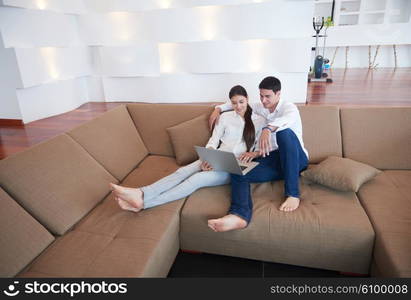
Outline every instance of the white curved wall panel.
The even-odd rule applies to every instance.
[[[159,45],[161,61],[161,73],[236,73],[259,72],[308,72],[310,64],[310,57],[311,41],[309,37],[304,39],[270,40],[224,41],[216,41],[189,43],[181,43],[175,44],[165,43]]]
[[[23,120],[24,124],[25,123],[63,113],[74,109],[87,102],[88,102],[87,87],[85,78],[78,78],[64,81],[57,81],[52,83],[24,89],[17,89],[17,96]]]
[[[228,99],[228,93],[231,87],[238,84],[243,85],[247,90],[251,101],[259,101],[259,94],[258,85],[265,76],[276,76],[282,81],[282,97],[288,101],[304,103],[306,98],[307,88],[307,73],[250,73],[248,74],[219,74],[197,75],[190,74],[172,75],[164,75],[157,77],[112,78],[103,78],[103,82],[107,101],[136,101],[160,103],[169,102],[177,103],[188,102],[202,102],[225,101]]]
[[[277,1],[265,3],[227,6],[213,6],[149,11],[142,13],[119,12],[104,14],[92,14],[85,16],[79,16],[82,38],[88,45],[121,45],[132,44],[143,40],[162,42],[188,42],[210,40],[278,39],[291,39],[311,36],[312,30],[311,23],[313,8],[313,2],[309,1],[298,2],[292,1]]]
[[[46,83],[57,80],[63,80],[90,75],[92,74],[91,61],[91,57],[88,47],[65,48],[49,47],[43,47],[41,48],[19,48],[15,49],[18,64],[22,81],[22,88],[29,87]]]
[[[109,76],[152,76],[160,74],[159,56],[157,43],[140,43],[136,45],[125,47],[100,47],[100,52],[102,75]]]
[[[3,0],[3,4],[6,6],[18,7],[22,8],[42,10],[47,10],[65,13],[74,14],[82,14],[87,12],[86,8],[84,4],[83,0]]]
[[[114,12],[106,14],[101,14],[91,13],[84,16],[78,16],[78,24],[81,29],[80,36],[83,42],[89,45],[94,45],[98,46],[102,45],[111,46],[129,45],[139,41],[150,40],[150,29],[144,23],[144,15],[139,13],[119,12]]]
[[[85,77],[88,93],[88,101],[100,102],[105,102],[105,96],[103,82],[101,77],[99,76],[87,76],[89,77]]]
[[[19,72],[17,66],[17,62],[14,50],[4,48],[2,43],[1,32],[0,34],[0,101],[0,118],[11,119],[21,119],[21,115],[20,110],[17,99],[15,88],[21,85],[21,81]]]
[[[140,11],[162,9],[178,8],[189,7],[204,6],[219,5],[233,5],[253,3],[258,3],[274,1],[279,2],[283,0],[147,0],[143,1],[127,0],[84,0],[86,7],[91,11],[103,12],[122,11],[132,11],[130,12]]]
[[[75,16],[43,11],[28,10],[8,7],[0,7],[0,30],[2,31],[4,44],[5,48],[12,47],[20,48],[41,47],[49,46],[62,47],[75,46],[79,44],[78,34],[78,30]]]

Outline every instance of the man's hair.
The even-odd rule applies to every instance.
[[[280,80],[275,77],[271,76],[265,78],[260,82],[259,87],[259,89],[264,89],[271,90],[275,93],[281,90],[281,84]]]

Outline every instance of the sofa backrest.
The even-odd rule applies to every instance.
[[[345,157],[368,164],[380,169],[411,169],[411,107],[364,107],[350,108],[341,108],[341,115],[343,146],[343,153]]]
[[[26,210],[51,232],[57,235],[62,235],[72,226],[84,216],[110,192],[109,182],[119,182],[75,141],[69,135],[63,134],[0,161],[0,186]]]
[[[76,141],[114,176],[120,181],[142,161],[148,152],[124,104],[111,110],[98,117],[75,128],[66,133]]]
[[[0,235],[0,277],[13,277],[18,273],[29,263],[41,253],[47,246],[53,242],[55,238],[38,222],[30,215],[0,187],[0,226],[1,230]]]
[[[170,156],[175,156],[171,141],[167,132],[166,128],[174,126],[203,114],[210,114],[215,107],[207,105],[163,104],[147,104],[133,103],[127,105],[128,110],[150,154]]]
[[[309,153],[309,159],[310,163],[318,163],[320,162],[329,156],[342,156],[342,141],[340,127],[340,123],[339,108],[336,106],[298,106],[302,122],[303,136],[304,145]]]

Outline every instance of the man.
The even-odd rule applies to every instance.
[[[302,136],[302,126],[299,111],[295,104],[281,99],[281,83],[276,77],[265,77],[259,85],[261,103],[250,103],[254,112],[266,118],[267,124],[262,133],[259,142],[260,157],[255,159],[260,164],[244,176],[231,174],[232,198],[231,206],[227,216],[217,219],[208,220],[208,226],[215,231],[220,232],[245,228],[251,220],[253,204],[251,199],[250,184],[278,180],[285,180],[285,200],[278,209],[287,213],[298,208],[300,202],[299,181],[299,173],[308,166],[308,153],[304,146]],[[220,112],[231,109],[230,102],[216,107],[209,120],[210,128],[219,119]],[[250,160],[254,158],[250,156]]]

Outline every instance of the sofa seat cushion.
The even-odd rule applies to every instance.
[[[109,182],[119,182],[81,146],[65,133],[56,137],[0,161],[0,184],[6,192],[43,225],[50,231],[57,235],[62,235],[97,205],[110,191]]]
[[[351,192],[338,192],[316,184],[301,183],[301,203],[299,208],[292,212],[283,212],[278,209],[284,199],[283,181],[252,184],[252,190],[254,207],[252,220],[246,229],[220,233],[213,232],[207,225],[207,219],[225,216],[230,204],[230,185],[200,189],[189,197],[184,206],[181,217],[181,224],[180,241],[182,249],[201,251],[211,253],[298,265],[334,270],[359,273],[368,273],[374,239],[374,233],[370,223],[355,194]]]
[[[156,220],[169,223],[161,238],[149,237],[140,237],[132,230],[144,227],[144,220],[140,218],[127,224],[130,230],[126,233],[113,236],[99,234],[78,230],[74,230],[59,238],[37,259],[17,277],[162,277],[166,276],[178,250],[179,245],[174,232],[178,232],[178,216],[160,219],[165,216],[158,216]],[[145,230],[149,231],[151,229],[146,225]]]
[[[179,249],[179,240],[180,210],[185,200],[179,200],[160,206],[141,211],[138,213],[122,210],[110,194],[84,218],[77,224],[71,232],[54,243],[49,250],[45,253],[19,276],[24,277],[47,277],[47,275],[61,277],[166,277]],[[147,156],[140,165],[127,176],[122,184],[133,187],[149,184],[174,171],[178,167],[174,158],[157,156]]]
[[[371,221],[376,233],[376,239],[374,251],[374,259],[381,276],[392,277],[411,277],[411,170],[392,170],[390,171],[385,171],[370,181],[364,184],[359,191],[358,196]]]
[[[119,180],[121,180],[142,161],[148,152],[131,118],[125,105],[123,105],[109,111],[102,115],[71,130],[67,134],[69,135],[80,144],[100,163],[114,176]]]
[[[0,226],[1,230],[0,237],[0,277],[13,277],[19,272],[53,242],[54,238],[47,230],[30,215],[8,195],[5,191],[0,188]]]

